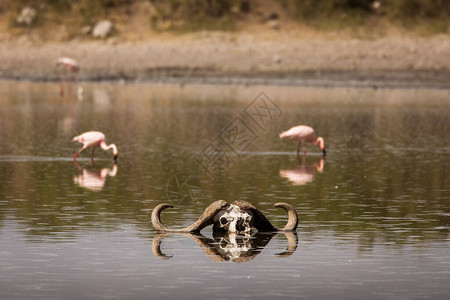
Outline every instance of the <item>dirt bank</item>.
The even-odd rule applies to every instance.
[[[348,38],[326,38],[306,37],[294,32],[270,31],[263,33],[245,33],[201,32],[169,37],[162,35],[138,42],[122,41],[116,38],[103,41],[77,41],[50,43],[44,43],[26,36],[18,39],[0,36],[0,77],[11,79],[42,80],[56,80],[54,64],[55,59],[61,56],[68,56],[77,60],[81,67],[80,80],[116,80],[190,82],[291,84],[333,86],[427,87],[450,88],[450,36],[444,35],[427,38],[397,37],[372,40],[360,40]]]

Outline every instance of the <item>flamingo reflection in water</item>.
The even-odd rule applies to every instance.
[[[325,161],[324,158],[314,162],[308,166],[306,166],[304,156],[301,163],[298,159],[298,166],[293,169],[288,169],[280,170],[279,173],[280,177],[288,179],[293,185],[304,185],[313,181],[315,176],[316,172],[322,173],[324,168]]]
[[[105,184],[107,176],[113,177],[117,175],[118,169],[117,164],[113,164],[112,170],[109,168],[102,168],[101,170],[91,169],[82,168],[76,161],[75,166],[83,172],[78,175],[74,176],[73,181],[81,187],[93,191],[97,192],[102,190]]]
[[[67,57],[59,57],[55,63],[55,67],[57,71],[57,75],[60,86],[60,96],[63,97],[64,95],[64,87],[62,78],[59,70],[61,66],[62,66],[68,75],[68,88],[67,92],[69,97],[71,96],[72,82],[75,81],[76,83],[80,68],[80,67],[77,61],[71,58]],[[78,87],[77,95],[79,100],[82,100],[83,96],[83,87]]]
[[[291,255],[296,251],[298,243],[298,237],[296,231],[287,231],[285,232],[269,232],[249,234],[221,233],[214,232],[212,239],[205,236],[199,233],[158,233],[153,237],[152,244],[152,251],[155,256],[164,260],[171,259],[173,255],[164,254],[161,250],[161,244],[164,239],[176,234],[180,234],[191,238],[196,244],[200,246],[210,259],[216,262],[221,262],[230,261],[238,263],[248,262],[257,256],[268,244],[273,237],[278,234],[283,234],[287,239],[288,245],[285,251],[275,254],[278,257],[286,257]]]

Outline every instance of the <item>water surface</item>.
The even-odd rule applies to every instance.
[[[84,98],[79,102],[74,89],[72,97],[59,98],[58,84],[0,82],[0,296],[5,299],[118,298],[275,298],[292,297],[310,299],[406,299],[443,298],[450,293],[449,221],[450,217],[450,93],[446,90],[331,89],[265,86],[130,84],[84,84]],[[275,226],[282,227],[286,219],[284,212],[272,206],[276,201],[294,205],[301,219],[295,238],[279,234],[239,238],[214,236],[209,227],[199,235],[157,235],[151,224],[150,215],[156,204],[170,202],[176,207],[163,212],[163,221],[170,227],[187,226],[195,220],[211,202],[220,199],[249,201],[258,207]],[[296,143],[278,138],[279,132],[297,124],[310,124],[325,141],[328,155],[323,160],[319,149],[308,146],[306,158],[296,159]],[[119,163],[114,165],[111,152],[96,151],[94,165],[90,161],[90,151],[83,152],[75,165],[71,158],[81,145],[71,142],[72,137],[89,130],[101,130],[119,149]]]

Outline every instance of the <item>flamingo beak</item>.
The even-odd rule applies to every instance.
[[[323,153],[324,158],[326,155],[326,149],[324,149],[326,148],[322,149]]]
[[[118,163],[117,162],[118,155],[114,155],[113,160],[114,158],[114,163]]]

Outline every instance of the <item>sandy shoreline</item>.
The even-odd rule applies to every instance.
[[[112,39],[105,41],[74,41],[63,43],[40,43],[27,38],[15,40],[3,40],[0,46],[0,78],[20,80],[52,81],[57,79],[53,61],[60,56],[67,56],[75,58],[81,66],[80,81],[114,80],[192,83],[261,84],[321,86],[390,87],[450,88],[450,37],[447,35],[428,38],[389,38],[374,40],[336,39],[304,39],[287,35],[257,36],[249,34],[223,33],[196,33],[168,39],[156,39],[139,42],[129,42]]]

